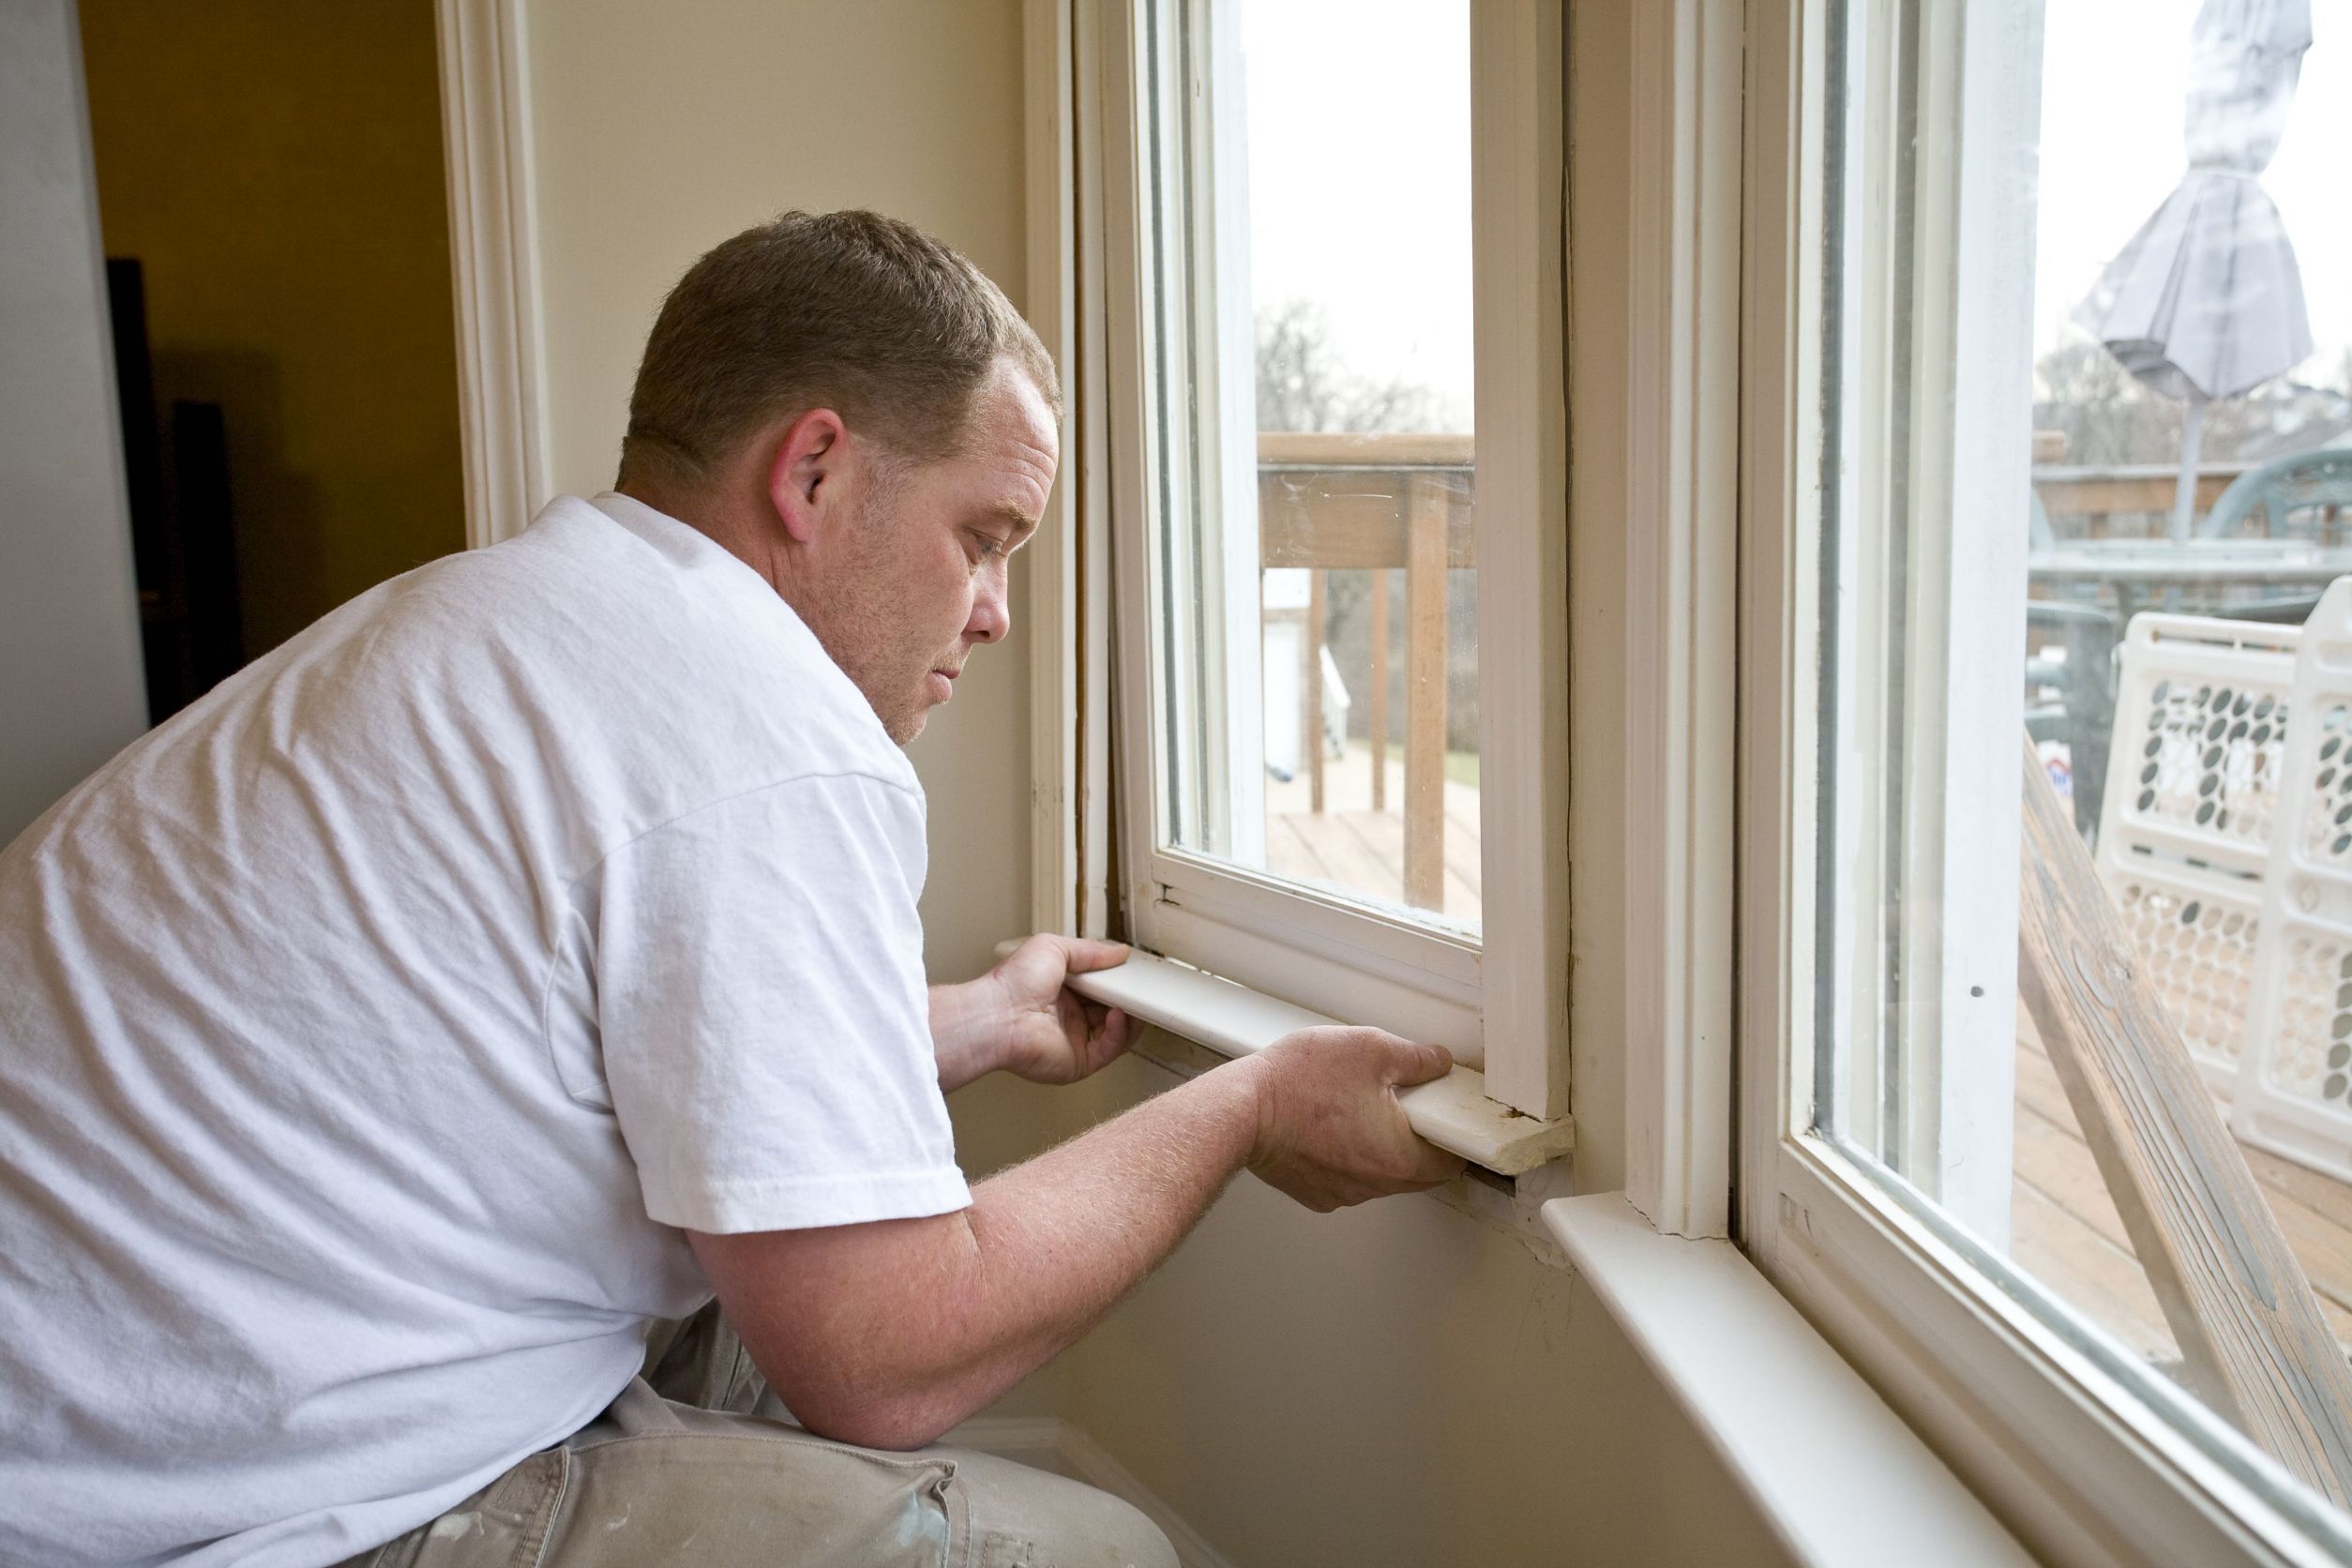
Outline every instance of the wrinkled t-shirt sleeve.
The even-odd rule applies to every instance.
[[[657,1222],[716,1233],[829,1226],[952,1212],[970,1203],[936,1076],[917,907],[924,850],[920,796],[884,780],[852,775],[792,780],[715,805],[642,836],[607,858],[600,876],[594,1001],[611,1105],[639,1173],[648,1214]]]

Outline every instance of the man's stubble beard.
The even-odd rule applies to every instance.
[[[905,746],[925,728],[929,707],[927,686],[931,669],[952,658],[952,648],[915,647],[906,627],[907,609],[898,580],[891,570],[896,552],[904,548],[895,490],[885,490],[867,504],[856,522],[857,551],[821,606],[803,615],[830,656],[862,692],[895,745]]]

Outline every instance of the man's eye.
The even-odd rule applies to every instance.
[[[1000,558],[1008,554],[1004,542],[992,536],[985,535],[975,535],[984,556]]]

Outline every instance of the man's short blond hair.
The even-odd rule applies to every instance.
[[[961,451],[973,396],[1000,360],[1008,360],[1029,377],[1059,415],[1059,381],[1044,346],[999,289],[964,256],[905,222],[864,210],[822,214],[792,212],[725,241],[696,261],[668,295],[648,340],[633,391],[620,465],[620,484],[647,481],[694,488],[708,482],[758,433],[811,408],[829,407],[897,460],[927,463]]]

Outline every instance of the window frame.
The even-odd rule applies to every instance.
[[[1736,1237],[1758,1269],[2038,1556],[2069,1565],[2337,1561],[2313,1533],[2164,1418],[2209,1419],[2151,1374],[2104,1361],[1984,1282],[1974,1262],[1822,1139],[1791,1129],[1789,1086],[1813,1073],[1814,778],[1818,562],[1804,550],[1818,416],[1802,372],[1820,321],[1804,245],[1819,234],[1825,0],[1622,0],[1554,8],[1528,0],[1474,0],[1474,15],[1509,14],[1517,53],[1474,47],[1474,72],[1499,71],[1543,113],[1576,119],[1577,209],[1631,220],[1569,249],[1592,283],[1564,305],[1576,329],[1574,492],[1538,466],[1547,519],[1567,508],[1568,593],[1537,611],[1545,654],[1529,678],[1575,694],[1567,724],[1582,758],[1573,800],[1560,771],[1543,770],[1534,814],[1577,860],[1579,1191],[1617,1185],[1661,1233]],[[1117,460],[1117,429],[1135,410],[1112,371],[1113,277],[1133,259],[1110,197],[1135,172],[1125,121],[1126,0],[1029,0],[1033,314],[1068,371],[1070,462],[1031,560],[1039,921],[1099,933],[1112,907],[1161,895],[1112,822],[1112,519],[1138,516]],[[1482,954],[1484,1015],[1499,1024],[1504,1005],[1540,1008],[1545,1095],[1565,1095],[1565,895],[1545,867],[1545,939],[1526,950],[1559,984],[1522,993],[1497,974],[1500,942]],[[1265,946],[1244,910],[1182,933],[1195,963]],[[1352,989],[1342,1016],[1364,1017],[1362,975],[1395,963],[1359,933],[1319,955]],[[1540,232],[1567,229],[1558,182],[1494,177]],[[1564,106],[1564,30],[1588,60]],[[1530,309],[1559,311],[1563,291],[1537,288]],[[1736,769],[1720,765],[1725,728],[1736,734]],[[1564,330],[1529,334],[1557,354]],[[1481,354],[1482,441],[1490,404]]]
[[[1992,1283],[1983,1256],[1925,1219],[1922,1203],[1870,1178],[1830,1140],[1796,1124],[1797,1086],[1815,1082],[1818,724],[1822,571],[1819,522],[1821,284],[1812,250],[1828,219],[1823,176],[1829,0],[1747,6],[1747,134],[1741,354],[1740,821],[1741,1238],[1754,1261],[2043,1557],[2064,1563],[2222,1564],[2335,1561],[2346,1536],[2339,1521],[2272,1497],[2253,1479],[2284,1472],[2194,1400],[2093,1334],[2071,1333]],[[2034,7],[1977,6],[1956,30],[1964,81],[1988,82]],[[1927,0],[1926,9],[1956,12],[1963,0]]]
[[[1145,950],[1172,957],[1312,1010],[1438,1041],[1484,1072],[1487,1095],[1539,1121],[1568,1113],[1566,757],[1566,410],[1564,365],[1562,37],[1560,8],[1538,0],[1485,0],[1471,7],[1473,264],[1479,419],[1474,520],[1481,566],[1481,645],[1516,656],[1481,658],[1483,943],[1161,843],[1153,781],[1160,762],[1155,677],[1142,651],[1151,611],[1146,528],[1158,527],[1152,485],[1149,368],[1141,349],[1149,282],[1140,264],[1146,243],[1142,0],[1076,0],[1078,98],[1099,95],[1101,160],[1077,186],[1079,205],[1101,214],[1100,312],[1108,474],[1102,539],[1112,560],[1111,674],[1119,714],[1106,769],[1118,809],[1119,904],[1130,937]]]

